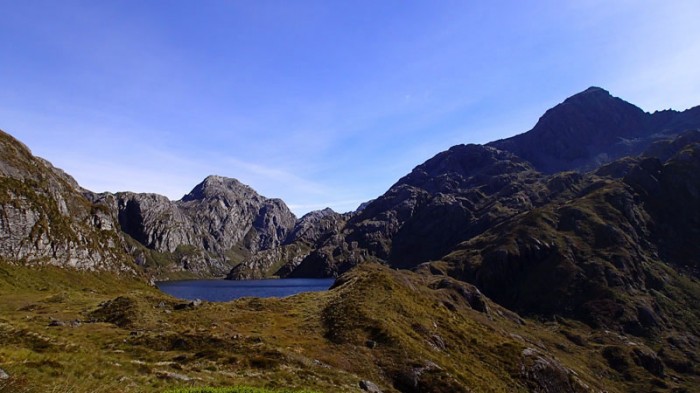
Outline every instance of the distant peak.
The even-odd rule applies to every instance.
[[[596,86],[592,86],[582,92],[581,93],[581,94],[592,93],[600,93],[609,95],[609,92],[606,90],[602,88]]]
[[[230,178],[216,175],[209,175],[188,194],[183,197],[181,201],[198,200],[225,194],[232,191],[238,193],[250,193],[257,194],[253,189],[234,178]]]
[[[565,103],[580,102],[588,102],[592,100],[604,100],[608,99],[613,98],[611,94],[606,90],[599,87],[592,86],[587,89],[568,98],[564,101]]]
[[[204,179],[202,183],[215,183],[234,182],[238,182],[238,180],[233,178],[229,178],[217,175],[209,175]]]

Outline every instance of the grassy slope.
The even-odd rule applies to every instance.
[[[617,392],[639,389],[651,392],[654,378],[631,382],[609,366],[601,352],[611,345],[629,352],[632,339],[607,332],[597,332],[575,322],[543,323],[526,321],[486,300],[487,312],[473,311],[458,291],[434,285],[443,278],[390,270],[379,266],[364,265],[347,275],[333,291],[300,295],[284,299],[244,299],[229,303],[205,303],[196,308],[176,309],[182,303],[136,281],[126,282],[110,274],[90,274],[52,268],[34,270],[1,264],[0,273],[0,367],[14,377],[3,391],[102,392],[136,392],[163,391],[180,387],[249,385],[274,389],[311,389],[321,392],[357,392],[359,380],[371,380],[387,391],[458,391],[512,392],[542,389],[543,372],[536,366],[547,361],[562,367],[564,378],[573,380],[570,391],[587,391],[583,386]],[[647,372],[633,363],[626,365],[631,376]],[[63,326],[48,326],[52,319],[67,323]],[[668,379],[663,382],[670,388],[679,384]],[[528,347],[539,356],[525,357]],[[70,326],[73,320],[83,321],[80,325]]]

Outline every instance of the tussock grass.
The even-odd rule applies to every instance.
[[[244,386],[239,386],[235,387],[215,387],[193,388],[181,388],[169,390],[165,393],[319,393],[311,390],[298,390],[276,389],[271,389],[254,387]]]
[[[611,392],[629,391],[625,374],[641,379],[636,391],[649,391],[647,372],[635,362],[634,352],[623,351],[628,367],[624,375],[612,368],[602,352],[608,346],[626,347],[630,338],[596,331],[581,323],[561,320],[555,324],[522,319],[485,298],[485,311],[474,310],[459,288],[468,284],[438,285],[445,277],[397,271],[377,265],[363,265],[345,275],[332,291],[302,294],[284,299],[249,298],[227,303],[204,303],[197,307],[176,307],[183,303],[137,281],[127,281],[118,276],[50,268],[32,269],[0,263],[0,365],[12,378],[0,383],[0,393],[174,392],[245,392],[258,393],[358,392],[360,380],[370,380],[387,393],[403,391],[447,392],[480,391],[526,392],[533,386],[523,368],[541,364],[536,357],[524,358],[524,352],[543,354],[575,373],[576,378],[595,389]],[[663,356],[679,370],[695,368],[683,362],[683,353],[666,351]],[[670,388],[683,387],[667,377],[664,381]],[[694,378],[685,373],[685,386],[693,386]],[[685,337],[671,337],[680,345]],[[57,326],[48,326],[54,320],[63,322]]]

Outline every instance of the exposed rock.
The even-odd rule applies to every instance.
[[[5,380],[10,378],[10,375],[2,369],[0,369],[0,380]]]
[[[360,388],[365,391],[371,393],[382,393],[382,391],[377,385],[370,381],[365,380],[361,380],[359,383]]]
[[[420,263],[443,256],[455,245],[480,233],[497,221],[532,207],[540,197],[527,186],[541,177],[525,162],[509,153],[478,145],[459,145],[439,154],[416,168],[408,175],[401,179],[384,194],[350,217],[342,230],[316,243],[315,250],[292,272],[292,276],[335,276],[364,261],[380,261],[398,267],[413,267]]]
[[[481,292],[475,286],[462,282],[453,279],[445,278],[430,285],[431,288],[436,289],[445,289],[451,291],[454,295],[450,297],[456,302],[464,303],[469,307],[475,310],[484,313],[489,313],[488,307]]]
[[[664,366],[661,360],[657,356],[656,354],[650,351],[646,351],[640,348],[635,348],[632,352],[634,356],[634,360],[636,364],[642,367],[649,372],[654,375],[658,377],[664,377]]]
[[[33,156],[25,146],[0,130],[0,257],[8,261],[18,261],[31,265],[54,265],[86,270],[107,270],[136,274],[129,257],[124,251],[125,247],[115,219],[106,206],[90,202],[81,194],[82,190],[72,178],[46,161]]]
[[[66,323],[66,322],[58,320],[53,319],[49,322],[48,326],[51,327],[60,327],[68,325]]]
[[[315,247],[326,242],[334,244],[343,242],[340,233],[350,214],[338,214],[331,209],[327,208],[323,210],[310,212],[298,220],[294,228],[290,233],[282,247],[262,251],[252,255],[231,270],[227,277],[229,279],[237,279],[258,278],[274,276],[286,277],[296,271],[300,264],[308,258]],[[321,271],[315,272],[312,266],[308,274],[312,276],[328,277],[334,275],[330,273],[326,274]]]
[[[268,277],[285,276],[297,266],[311,251],[311,247],[301,242],[297,242],[274,248],[260,251],[245,259],[230,270],[225,279],[233,280],[252,279],[259,279]]]
[[[232,267],[259,251],[275,249],[282,245],[295,224],[296,218],[280,199],[269,199],[259,195],[251,188],[234,179],[217,176],[209,176],[179,201],[174,202],[161,195],[153,194],[120,193],[114,194],[92,194],[91,199],[110,204],[118,216],[120,225],[123,231],[143,246],[158,253],[171,262],[169,270],[184,270],[200,276],[219,276],[227,274]],[[142,252],[137,258],[144,267],[157,268],[147,263],[147,255]]]
[[[108,301],[102,302],[97,309],[92,311],[88,314],[91,322],[102,322],[111,323],[123,328],[131,327],[139,314],[137,302],[132,298],[125,296],[121,296]]]
[[[556,392],[589,392],[592,390],[577,378],[572,370],[568,369],[555,360],[532,348],[526,348],[522,353],[523,360],[521,372],[521,377],[528,382],[528,387],[531,392],[553,393]]]
[[[678,319],[669,309],[662,306],[670,297],[686,305],[680,307],[692,311],[693,290],[684,283],[678,272],[697,278],[700,262],[700,210],[687,207],[700,205],[700,145],[693,142],[687,145],[677,144],[677,151],[664,162],[652,157],[638,159],[623,178],[601,178],[594,174],[587,174],[567,186],[568,190],[535,209],[508,219],[457,247],[435,266],[455,277],[473,284],[493,300],[520,314],[550,318],[561,316],[577,319],[597,328],[603,327],[642,337],[652,337],[672,324],[682,330],[687,328],[684,324],[695,319],[698,312],[691,312],[692,317]]]
[[[286,242],[287,243],[302,241],[307,244],[311,244],[323,242],[324,238],[338,232],[344,221],[345,216],[338,213],[329,208],[321,210],[313,211],[306,214],[297,221]]]
[[[203,302],[199,299],[196,299],[192,301],[187,303],[180,303],[173,306],[173,309],[176,310],[193,309],[197,308],[201,306]]]
[[[155,372],[159,378],[165,379],[169,379],[188,382],[192,380],[193,379],[183,374],[168,371],[160,370],[159,370]]]

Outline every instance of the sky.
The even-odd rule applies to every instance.
[[[297,216],[326,206],[340,212],[353,210],[361,203],[379,196],[413,168],[443,150],[460,143],[484,143],[530,130],[546,110],[590,86],[599,86],[649,112],[672,108],[680,111],[700,104],[700,4],[697,0],[443,1],[382,0],[324,1],[215,1],[148,0],[78,1],[0,0],[0,128],[27,144],[32,151],[73,175],[83,187],[96,192],[112,191],[156,192],[176,201],[210,174],[236,178],[269,198],[282,198]]]

